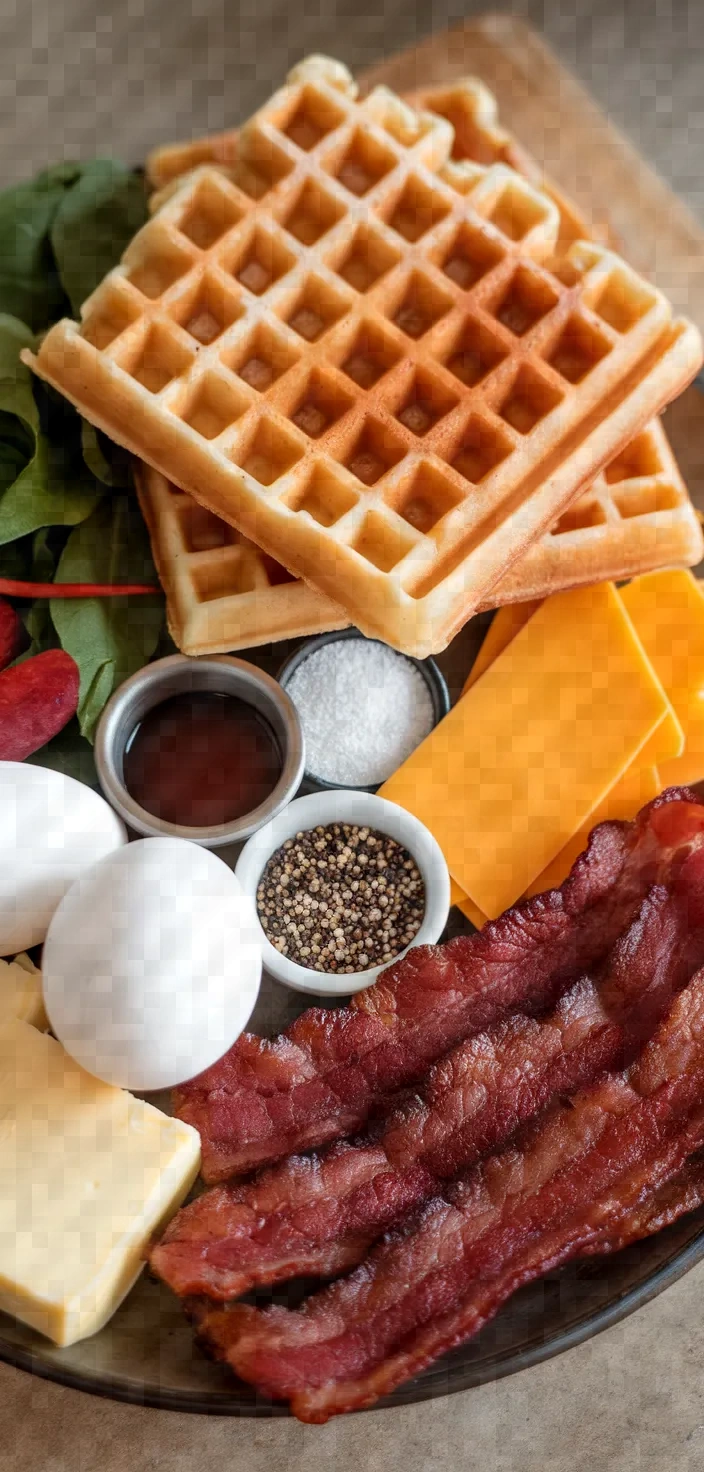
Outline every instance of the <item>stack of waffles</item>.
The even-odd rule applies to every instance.
[[[155,194],[152,217],[83,309],[81,324],[63,321],[49,332],[31,366],[138,459],[138,486],[176,641],[187,654],[226,650],[352,624],[419,657],[441,650],[474,612],[593,581],[697,561],[703,552],[699,524],[656,414],[692,379],[702,359],[698,333],[687,321],[674,320],[666,300],[604,244],[498,123],[492,97],[472,81],[404,100],[379,87],[361,101],[345,68],[314,57],[294,70],[286,86],[240,131],[159,152],[148,163]]]

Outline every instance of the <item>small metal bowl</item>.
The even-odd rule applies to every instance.
[[[382,642],[368,639],[354,627],[345,630],[327,633],[308,639],[285,661],[278,671],[277,678],[281,686],[285,691],[292,676],[302,663],[320,648],[333,642],[356,639],[368,642]],[[448,686],[438,665],[432,658],[421,659],[399,654],[415,666],[427,686],[432,702],[434,727],[449,713],[451,702]],[[360,786],[328,781],[306,768],[305,775],[306,786],[317,790],[354,791],[377,792],[382,783]]]
[[[304,745],[300,719],[291,699],[274,679],[249,662],[227,655],[191,658],[179,654],[170,656],[146,666],[119,686],[103,710],[96,734],[95,759],[99,780],[105,796],[129,827],[146,836],[179,836],[210,848],[216,848],[247,839],[286,806],[299,787],[304,768]],[[156,817],[135,801],[124,784],[123,764],[126,746],[135,728],[147,712],[170,697],[187,691],[209,691],[236,696],[250,705],[268,722],[278,743],[282,766],[280,778],[268,798],[252,811],[233,821],[209,827],[193,827],[174,824]]]

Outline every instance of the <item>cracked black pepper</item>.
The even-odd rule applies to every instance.
[[[268,941],[285,957],[309,969],[332,973],[351,973],[390,962],[413,941],[422,923],[425,909],[425,884],[411,853],[391,837],[363,825],[333,823],[294,835],[273,854],[264,869],[257,890],[257,912]]]

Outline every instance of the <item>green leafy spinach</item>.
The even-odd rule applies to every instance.
[[[91,740],[102,708],[116,686],[153,657],[163,626],[163,598],[158,594],[133,598],[89,598],[77,600],[50,600],[51,618],[63,647],[76,659],[81,675],[78,717],[82,735]],[[70,534],[58,566],[55,582],[157,582],[146,529],[134,497],[123,492],[103,501],[91,516]]]
[[[62,315],[79,313],[81,305],[120,258],[124,248],[146,219],[146,194],[141,178],[115,161],[100,159],[82,163],[62,163],[28,182],[0,192],[0,576],[28,581],[115,582],[157,582],[146,532],[133,494],[127,457],[81,418],[65,400],[35,379],[19,357],[23,348],[34,349],[37,336]],[[78,718],[34,759],[90,781],[95,777],[90,744],[100,712],[116,684],[151,658],[163,637],[163,598],[157,594],[152,597],[76,600],[36,599],[21,606],[32,644],[22,658],[59,643],[77,660],[81,679]]]

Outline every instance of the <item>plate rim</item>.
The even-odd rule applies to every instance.
[[[546,1340],[518,1350],[505,1349],[495,1360],[467,1367],[460,1385],[415,1380],[362,1411],[391,1410],[464,1392],[541,1364],[585,1342],[630,1316],[677,1282],[704,1259],[704,1219],[695,1237],[639,1282],[582,1319],[554,1333]],[[150,1385],[140,1389],[109,1375],[95,1375],[44,1361],[37,1354],[0,1336],[0,1362],[45,1380],[104,1399],[174,1412],[248,1419],[294,1419],[287,1406],[258,1395],[252,1402],[237,1401],[227,1392],[180,1391]]]

